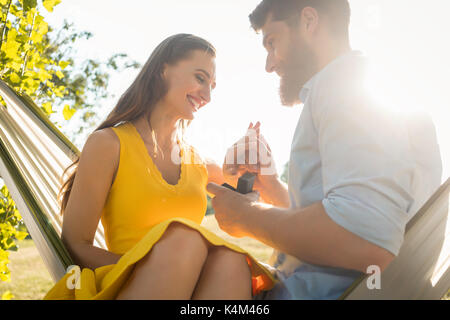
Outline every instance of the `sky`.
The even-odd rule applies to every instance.
[[[78,57],[105,60],[113,54],[122,52],[143,65],[155,47],[168,36],[178,33],[191,33],[204,38],[211,42],[217,50],[216,67],[217,86],[213,93],[211,103],[198,112],[188,131],[188,140],[205,156],[213,158],[218,164],[222,164],[226,149],[244,135],[250,122],[261,121],[261,131],[272,149],[279,173],[288,160],[292,137],[302,109],[301,105],[290,108],[281,105],[278,93],[279,81],[277,75],[264,72],[266,53],[261,43],[262,38],[249,27],[248,15],[261,0],[192,0],[188,1],[178,0],[64,0],[50,13],[46,14],[46,20],[53,26],[61,25],[64,19],[74,23],[77,29],[92,32],[94,36],[89,41],[81,41],[76,45]],[[350,0],[352,15],[350,27],[350,39],[352,48],[364,52],[371,60],[384,84],[398,99],[401,109],[420,108],[429,111],[435,123],[444,164],[443,179],[450,175],[450,91],[448,87],[450,71],[450,45],[448,39],[450,24],[447,14],[450,10],[450,1],[444,0]],[[135,70],[113,75],[108,90],[114,97],[98,106],[99,114],[106,115],[114,106],[120,96],[133,81],[139,70]],[[78,120],[75,116],[63,126],[75,128]],[[75,144],[81,149],[87,136],[83,136]]]

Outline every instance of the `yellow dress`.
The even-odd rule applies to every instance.
[[[152,247],[161,237],[170,223],[176,221],[197,230],[212,244],[218,246],[225,246],[233,250],[247,255],[247,259],[252,275],[252,288],[253,294],[272,288],[276,280],[269,271],[260,264],[248,253],[239,247],[226,241],[200,225],[206,211],[207,203],[206,194],[207,170],[201,159],[192,147],[181,145],[179,156],[181,161],[181,173],[177,186],[167,183],[149,155],[143,140],[133,124],[126,122],[113,128],[120,141],[120,159],[117,173],[104,207],[101,218],[105,233],[105,240],[109,251],[122,256],[116,264],[107,265],[94,269],[82,268],[79,280],[79,286],[67,285],[70,276],[73,280],[73,273],[68,273],[59,280],[45,296],[44,300],[53,299],[114,299],[123,285],[131,274],[134,266],[138,261],[148,254]]]

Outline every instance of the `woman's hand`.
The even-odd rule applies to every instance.
[[[254,185],[254,189],[262,191],[270,186],[278,177],[275,164],[270,147],[260,131],[260,121],[255,124],[250,123],[246,133],[243,137],[230,147],[227,151],[222,169],[223,175],[227,183],[236,187],[238,178],[247,171],[257,174]]]

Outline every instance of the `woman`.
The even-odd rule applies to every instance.
[[[251,299],[253,294],[272,287],[274,281],[270,273],[241,248],[225,241],[199,225],[206,210],[206,184],[212,181],[220,184],[226,181],[217,165],[205,163],[194,149],[183,141],[184,129],[194,117],[195,112],[209,103],[211,90],[215,87],[215,49],[206,41],[192,35],[178,34],[163,41],[154,51],[138,76],[103,123],[90,135],[78,160],[73,163],[78,165],[61,189],[62,198],[61,213],[64,213],[62,239],[77,265],[82,266],[79,287],[67,286],[73,277],[69,272],[49,291],[44,299]],[[93,246],[94,235],[100,218],[104,227],[108,251]]]

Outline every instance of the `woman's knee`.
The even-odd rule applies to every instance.
[[[186,249],[188,250],[192,248],[197,249],[202,249],[207,250],[209,245],[207,240],[203,236],[200,232],[185,225],[177,222],[172,222],[167,228],[165,232],[160,240],[157,244],[164,245],[167,243],[170,245],[174,246],[179,250]]]
[[[209,252],[208,258],[209,262],[219,268],[223,269],[226,273],[235,274],[242,274],[242,273],[250,275],[250,268],[249,268],[246,255],[232,250],[226,247],[213,247]]]
[[[169,225],[164,233],[157,243],[155,243],[152,249],[142,261],[144,264],[152,254],[160,255],[162,259],[171,263],[179,263],[183,264],[187,262],[188,259],[206,259],[208,252],[208,241],[197,231],[180,223],[176,223],[174,222]]]

